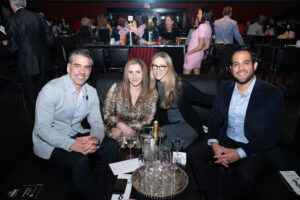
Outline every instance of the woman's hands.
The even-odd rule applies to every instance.
[[[123,122],[119,122],[116,127],[116,128],[120,130],[122,134],[123,134],[127,137],[128,136],[134,135],[135,133],[135,129],[134,131],[131,127],[124,123]]]
[[[115,138],[116,140],[117,136],[118,138],[121,133],[121,130],[118,128],[112,128],[111,131],[111,136],[114,140]]]

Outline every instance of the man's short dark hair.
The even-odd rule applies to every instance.
[[[76,49],[72,51],[69,56],[69,61],[70,65],[73,61],[73,60],[76,55],[79,55],[89,58],[90,64],[90,66],[92,66],[94,62],[93,60],[93,56],[91,52],[89,50],[85,49]]]
[[[239,52],[246,51],[250,54],[251,60],[253,64],[256,62],[258,62],[256,53],[252,52],[247,46],[240,46],[240,47],[234,50],[231,57],[231,65],[232,63],[234,54],[238,53]]]
[[[226,6],[223,10],[223,15],[226,16],[233,14],[232,13],[232,7],[228,6]]]

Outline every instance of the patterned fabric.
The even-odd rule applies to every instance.
[[[105,127],[105,133],[111,138],[111,129],[115,127],[118,122],[122,122],[128,125],[136,131],[140,131],[144,127],[150,125],[153,119],[154,115],[156,111],[156,103],[158,96],[153,94],[148,94],[148,97],[143,101],[139,96],[134,106],[131,109],[130,107],[128,99],[123,100],[122,93],[122,83],[114,83],[107,94],[103,110],[103,114]],[[120,145],[124,145],[124,139],[125,137],[121,134],[117,139]]]
[[[128,60],[132,59],[133,58],[138,58],[142,59],[145,63],[148,69],[148,72],[150,72],[150,70],[152,58],[157,52],[157,49],[154,47],[134,47],[130,49],[130,52],[128,56]]]

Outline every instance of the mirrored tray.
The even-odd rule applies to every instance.
[[[163,191],[162,190],[163,186],[161,185],[163,184],[158,181],[155,185],[153,181],[148,182],[144,182],[144,184],[143,189],[141,185],[142,178],[139,172],[139,169],[135,170],[132,174],[131,178],[132,184],[136,191],[145,196],[150,198],[157,199],[168,199],[173,197],[179,194],[184,191],[184,190],[187,186],[189,181],[189,179],[186,173],[182,168],[178,167],[175,172],[175,180],[173,179],[171,180],[175,182],[173,184],[170,188],[170,186],[164,187],[167,189]],[[152,189],[148,189],[152,183],[153,184]],[[144,170],[144,166],[140,169]]]

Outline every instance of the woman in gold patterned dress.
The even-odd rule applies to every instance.
[[[118,141],[122,148],[126,137],[135,134],[145,126],[149,126],[152,121],[156,110],[156,103],[158,95],[156,90],[150,90],[149,86],[147,70],[145,63],[139,58],[133,58],[127,62],[124,71],[123,82],[114,83],[111,87],[107,94],[103,110],[105,129],[106,134],[110,137]]]

